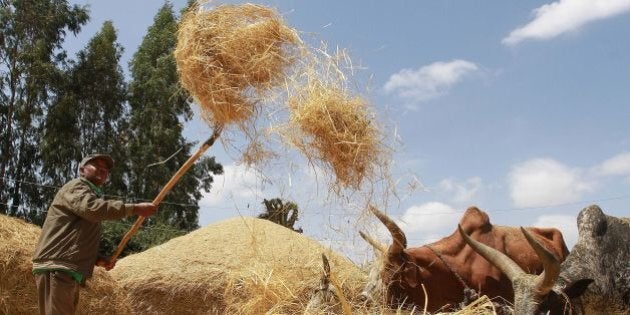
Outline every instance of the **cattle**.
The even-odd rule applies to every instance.
[[[382,296],[384,289],[382,281],[380,281],[380,273],[383,268],[384,255],[387,253],[387,246],[381,243],[362,231],[359,231],[360,236],[374,248],[376,253],[376,258],[370,265],[368,269],[368,277],[366,285],[360,294],[359,298],[364,302],[372,302],[374,296]]]
[[[577,219],[579,237],[578,241],[564,262],[560,263],[559,259],[547,250],[526,230],[522,229],[523,234],[544,263],[544,272],[537,276],[527,274],[517,266],[511,258],[468,237],[467,233],[460,229],[460,233],[467,243],[488,260],[501,269],[511,279],[515,294],[514,312],[518,314],[544,314],[548,312],[552,314],[630,314],[630,218],[619,218],[607,215],[596,205],[590,205],[581,211]]]
[[[510,280],[496,267],[488,262],[465,243],[463,237],[456,231],[452,234],[436,242],[418,247],[407,248],[407,241],[404,232],[386,215],[374,207],[370,207],[371,212],[383,223],[392,235],[393,240],[384,257],[379,277],[385,289],[385,299],[390,306],[416,307],[425,308],[430,312],[456,308],[467,297],[474,298],[476,293],[484,294],[491,298],[501,298],[512,302],[514,295]],[[543,269],[541,261],[517,228],[492,225],[487,214],[475,207],[471,207],[466,210],[459,223],[463,230],[476,240],[498,250],[514,260],[519,267],[531,273],[540,273]],[[553,228],[529,228],[533,235],[547,249],[562,260],[568,253],[561,232]],[[368,283],[367,288],[375,284]],[[426,289],[427,301],[423,289]]]

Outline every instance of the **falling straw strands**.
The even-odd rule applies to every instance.
[[[242,5],[220,5],[208,11],[201,6],[192,9],[183,16],[179,28],[175,56],[182,85],[191,93],[201,108],[205,119],[213,125],[219,124],[242,123],[254,115],[256,103],[266,91],[284,82],[286,69],[296,60],[301,44],[296,31],[286,26],[275,10],[259,5],[246,4]]]
[[[385,156],[388,151],[383,144],[381,133],[365,99],[350,92],[347,86],[348,74],[339,65],[340,61],[351,67],[352,62],[346,54],[328,55],[324,49],[310,49],[302,41],[295,30],[287,26],[275,10],[260,5],[244,4],[240,5],[220,5],[209,10],[199,5],[183,15],[180,25],[175,56],[182,84],[192,95],[201,108],[202,118],[212,125],[237,124],[250,142],[242,151],[242,161],[252,165],[278,156],[274,151],[264,145],[254,125],[262,104],[268,104],[270,108],[281,103],[277,95],[284,95],[285,107],[281,110],[270,110],[273,114],[284,113],[289,121],[270,128],[280,132],[281,142],[290,147],[294,147],[312,163],[335,178],[332,186],[359,189],[366,179],[373,180],[378,168],[385,168],[388,160]]]
[[[303,64],[300,75],[288,83],[291,92],[287,99],[287,104],[289,111],[289,120],[282,132],[285,142],[295,147],[312,163],[334,176],[333,188],[350,188],[358,190],[364,181],[374,182],[378,174],[382,175],[387,167],[389,150],[384,143],[381,129],[367,99],[349,88],[349,80],[353,75],[352,61],[344,50],[339,50],[334,54],[327,53],[326,48],[322,47],[314,51],[309,60]]]
[[[363,179],[372,172],[373,162],[379,160],[380,155],[378,132],[369,114],[366,101],[359,97],[350,97],[343,91],[333,86],[327,86],[318,81],[312,81],[298,94],[290,99],[291,117],[289,124],[293,129],[298,129],[298,133],[291,133],[290,141],[309,159],[324,161],[334,172],[339,183],[343,186],[359,187]]]

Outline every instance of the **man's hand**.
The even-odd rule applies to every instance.
[[[134,205],[134,213],[140,216],[146,217],[150,216],[156,212],[157,206],[152,203],[139,203]]]
[[[114,261],[109,261],[111,260],[107,257],[98,257],[95,264],[97,266],[105,268],[108,271],[114,268],[116,262]]]

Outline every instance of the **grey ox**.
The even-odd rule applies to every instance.
[[[472,248],[505,273],[511,281],[515,293],[514,314],[543,314],[548,312],[552,314],[630,314],[630,218],[619,218],[607,215],[595,204],[583,209],[578,216],[577,221],[579,236],[578,241],[564,262],[560,264],[557,258],[538,243],[526,229],[520,229],[543,262],[544,270],[540,275],[531,275],[521,270],[517,264],[504,254],[472,239],[460,228],[460,234]]]

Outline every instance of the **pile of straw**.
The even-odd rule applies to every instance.
[[[191,93],[201,107],[203,117],[213,125],[244,122],[255,113],[256,96],[284,81],[286,70],[296,59],[300,52],[301,42],[295,31],[284,24],[276,11],[263,6],[251,4],[241,5],[221,5],[209,10],[199,7],[194,7],[182,17],[179,27],[175,57],[182,86]]]
[[[303,313],[311,295],[319,283],[322,267],[321,253],[325,252],[346,296],[357,296],[365,280],[365,274],[351,262],[305,236],[269,221],[255,218],[239,217],[210,225],[138,254],[128,256],[120,260],[111,272],[121,285],[127,289],[135,312],[141,314],[205,314],[209,313],[252,314],[278,313],[295,314]]]
[[[497,313],[495,307],[490,298],[484,295],[474,301],[470,304],[455,312],[447,313],[436,313],[436,315],[447,315],[445,314],[454,315],[496,315]]]
[[[483,295],[468,305],[456,311],[431,313],[427,312],[421,307],[416,306],[411,308],[402,308],[394,309],[379,305],[372,305],[368,307],[359,308],[359,313],[372,314],[396,314],[405,315],[407,314],[412,315],[416,314],[431,315],[491,315],[504,314],[501,312],[497,313],[497,309],[491,299],[485,295]]]
[[[41,231],[40,228],[16,218],[0,215],[0,314],[36,314],[38,309],[36,289],[32,271],[32,255],[38,238]],[[89,280],[86,287],[81,289],[78,314],[131,314],[129,303],[126,299],[125,294],[108,273],[101,268],[96,268],[93,278]]]
[[[289,98],[290,116],[289,126],[291,143],[295,146],[312,162],[322,162],[333,171],[336,176],[336,181],[344,187],[358,188],[366,177],[371,179],[377,166],[383,163],[382,156],[383,152],[380,134],[368,109],[368,102],[360,97],[349,96],[347,92],[331,84],[318,80],[309,80],[308,84],[299,88],[299,92]]]

